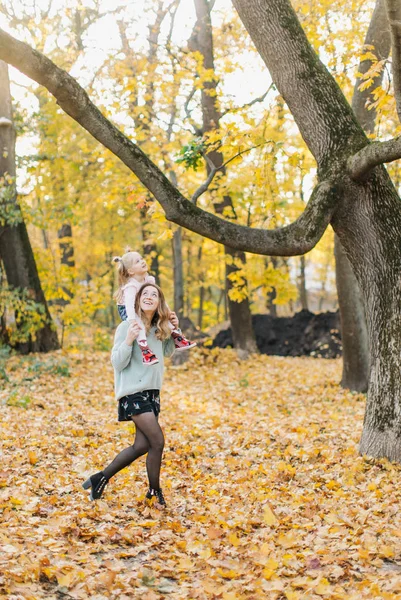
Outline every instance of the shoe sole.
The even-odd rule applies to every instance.
[[[197,344],[198,343],[194,343],[186,347],[184,347],[176,348],[177,353],[178,352],[188,350],[196,346]]]

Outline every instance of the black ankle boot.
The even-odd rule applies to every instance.
[[[82,485],[83,489],[87,489],[91,488],[90,499],[93,500],[100,499],[108,482],[108,480],[104,475],[102,471],[93,475],[86,480]]]
[[[162,506],[160,507],[166,507],[167,505],[163,495],[163,493],[161,489],[156,490],[156,489],[149,488],[149,489],[146,495],[146,499],[151,500],[155,497],[155,504],[158,504]]]

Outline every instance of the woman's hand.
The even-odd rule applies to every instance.
[[[135,320],[131,322],[130,322],[128,330],[126,335],[125,342],[128,346],[132,346],[133,343],[138,336],[140,331],[140,328],[137,322]]]
[[[169,318],[170,321],[175,328],[178,328],[179,326],[179,321],[177,316],[175,312],[171,312]]]

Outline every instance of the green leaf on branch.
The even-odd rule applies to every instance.
[[[179,164],[184,164],[185,168],[188,169],[192,168],[195,172],[200,167],[203,159],[204,154],[206,149],[206,145],[202,137],[195,137],[190,143],[182,147],[177,156],[175,162]]]

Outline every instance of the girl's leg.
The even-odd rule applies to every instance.
[[[162,430],[154,413],[150,412],[134,416],[132,418],[137,428],[143,433],[147,440],[149,445],[149,448],[146,461],[146,465],[149,482],[149,487],[154,490],[160,490],[160,473],[161,463],[164,446],[164,436]]]
[[[134,444],[120,452],[108,466],[103,470],[103,474],[106,478],[108,480],[121,470],[129,465],[138,458],[148,452],[149,448],[149,444],[146,437],[138,427],[136,427],[136,434]]]
[[[140,328],[140,331],[138,336],[137,339],[138,344],[147,346],[146,330],[144,325],[142,321],[136,313],[135,314],[135,318]]]
[[[159,361],[156,355],[152,351],[149,347],[146,336],[146,330],[140,318],[135,313],[135,318],[137,322],[140,327],[140,331],[137,338],[137,342],[141,350],[143,358],[142,360],[144,365],[150,365],[157,364]]]

